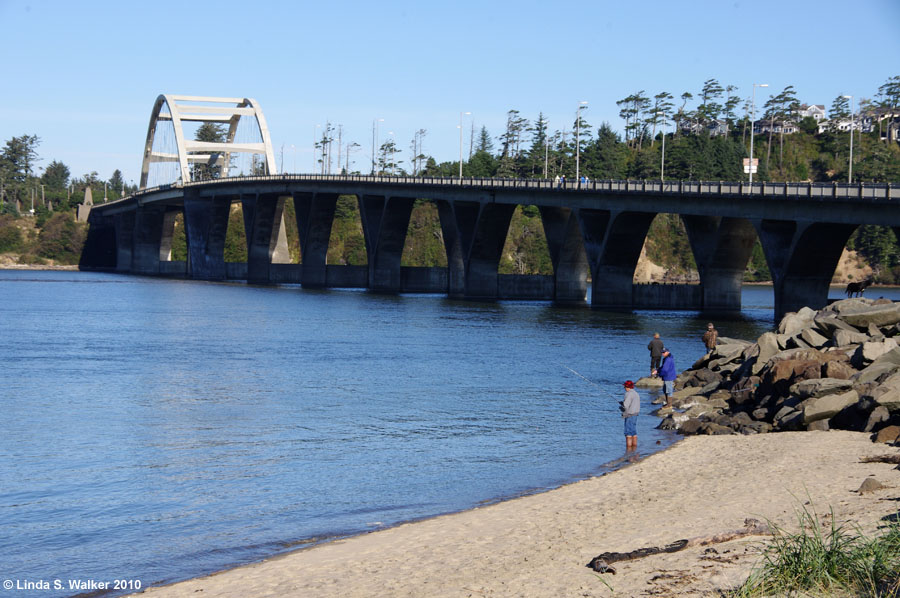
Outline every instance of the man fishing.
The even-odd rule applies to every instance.
[[[623,383],[626,390],[624,398],[620,404],[620,408],[624,419],[624,432],[626,439],[626,451],[631,451],[636,449],[637,445],[637,435],[636,424],[640,409],[640,398],[637,392],[633,381],[628,380]]]
[[[661,410],[672,408],[672,400],[671,396],[674,392],[674,382],[677,377],[677,374],[673,357],[667,348],[663,348],[662,355],[662,364],[658,370],[658,374],[663,382],[663,391],[666,402]]]

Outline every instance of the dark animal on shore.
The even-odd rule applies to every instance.
[[[855,292],[857,298],[862,296],[866,288],[873,284],[874,281],[872,277],[860,282],[852,282],[848,284],[845,291],[848,298],[852,297]]]

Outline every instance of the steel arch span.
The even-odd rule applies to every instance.
[[[270,136],[263,112],[256,101],[251,98],[231,98],[162,94],[156,99],[151,114],[143,156],[140,185],[141,190],[147,187],[151,163],[177,162],[179,176],[184,183],[193,181],[191,165],[200,163],[221,168],[221,177],[227,177],[232,154],[243,153],[264,157],[265,174],[278,174]],[[184,122],[216,123],[228,126],[225,142],[205,142],[185,138],[183,126]],[[154,142],[160,122],[171,122],[174,129],[176,154],[153,150]],[[255,119],[262,141],[253,143],[237,143],[234,138],[242,117],[251,117]]]

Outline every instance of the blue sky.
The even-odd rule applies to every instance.
[[[463,126],[468,138],[471,119],[495,136],[502,133],[509,108],[532,120],[543,111],[553,130],[571,127],[579,101],[589,102],[584,118],[595,127],[605,121],[621,131],[616,101],[636,91],[697,94],[707,78],[738,86],[740,96],[749,97],[754,82],[771,85],[757,93],[758,102],[792,84],[802,102],[830,105],[839,93],[870,98],[890,76],[900,75],[900,0],[794,2],[787,0],[692,1],[461,1],[449,3],[410,2],[263,2],[63,2],[0,0],[3,100],[0,104],[0,140],[31,133],[41,138],[39,167],[60,159],[77,176],[96,170],[104,180],[120,168],[128,181],[139,179],[141,152],[153,103],[160,93],[256,98],[266,115],[277,155],[285,145],[284,168],[311,171],[314,128],[328,121],[343,125],[345,137],[363,146],[354,157],[356,167],[368,172],[374,118],[384,118],[378,127],[382,142],[392,131],[406,163],[415,130],[425,128],[424,152],[443,162],[459,157],[459,112],[470,111]]]

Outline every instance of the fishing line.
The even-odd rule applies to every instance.
[[[592,385],[596,386],[600,389],[600,386],[594,382],[573,369],[561,363],[560,365],[587,382]]]

